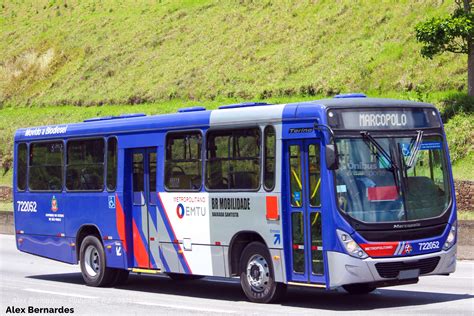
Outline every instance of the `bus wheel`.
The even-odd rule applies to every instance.
[[[344,290],[345,290],[350,294],[359,295],[363,294],[367,294],[375,290],[377,288],[366,284],[350,284],[348,285],[343,285]]]
[[[242,288],[245,294],[250,301],[260,303],[270,303],[275,302],[282,298],[286,291],[286,285],[282,283],[276,283],[274,279],[274,272],[269,252],[265,245],[259,242],[252,242],[243,249],[240,261],[240,280]]]
[[[196,275],[192,275],[176,273],[168,273],[168,275],[172,280],[177,281],[183,281],[194,280],[198,280],[204,278],[204,276]]]
[[[117,272],[116,269],[108,268],[106,266],[104,247],[97,237],[91,235],[84,238],[81,245],[80,252],[80,265],[83,278],[87,285],[98,287],[110,285],[116,276]]]

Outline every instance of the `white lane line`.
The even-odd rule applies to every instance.
[[[185,310],[203,312],[209,313],[210,312],[223,314],[221,313],[231,314],[235,314],[238,312],[236,311],[232,311],[221,309],[202,308],[196,307],[188,307],[179,305],[165,304],[160,304],[145,302],[133,302],[136,304],[148,306],[154,306],[158,307],[174,309]]]
[[[441,278],[446,279],[474,279],[474,277],[469,277],[465,276],[467,277],[451,276],[439,276],[440,280]]]
[[[56,292],[52,291],[41,290],[35,289],[27,288],[22,290],[30,292],[43,293],[57,295],[64,296],[81,298],[88,299],[95,299],[98,297],[84,295],[67,293]]]

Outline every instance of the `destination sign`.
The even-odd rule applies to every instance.
[[[407,129],[433,127],[439,127],[439,122],[436,113],[429,109],[402,109],[398,110],[386,109],[379,109],[353,110],[346,109],[342,110],[330,110],[328,116],[329,123],[333,128],[354,130],[393,129]]]

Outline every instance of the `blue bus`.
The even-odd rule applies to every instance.
[[[368,293],[379,287],[416,283],[423,275],[448,275],[456,270],[456,202],[447,143],[439,113],[433,105],[409,101],[369,98],[362,94],[346,94],[323,100],[286,104],[247,103],[226,105],[210,111],[202,107],[184,108],[173,114],[150,116],[135,114],[94,118],[80,123],[17,129],[14,144],[14,209],[17,247],[20,251],[80,266],[85,283],[90,286],[112,286],[125,283],[129,273],[163,273],[176,280],[195,279],[207,276],[239,278],[244,292],[250,301],[265,303],[273,302],[282,297],[288,285],[313,287],[330,290],[342,287],[350,293]]]

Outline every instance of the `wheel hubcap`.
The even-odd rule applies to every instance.
[[[99,272],[100,268],[100,258],[97,250],[94,246],[90,245],[86,249],[84,257],[86,271],[91,277],[95,277]]]
[[[259,255],[253,255],[250,259],[247,265],[246,274],[248,282],[254,291],[258,292],[262,292],[268,287],[270,273],[269,275],[269,266],[267,262],[263,256]]]

